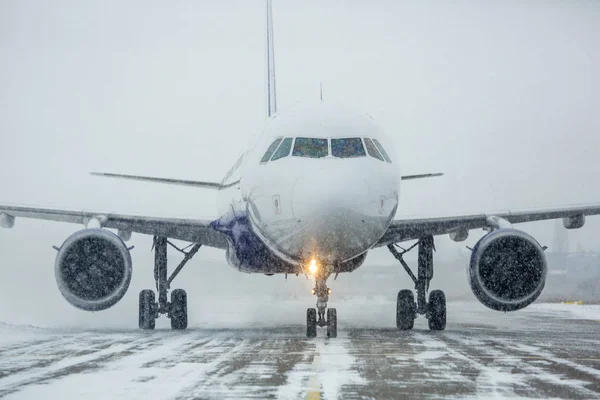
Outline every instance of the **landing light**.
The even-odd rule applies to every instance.
[[[313,289],[311,289],[311,294],[314,294],[312,295],[316,294],[316,291],[313,287]]]
[[[332,291],[329,287],[328,289],[328,293],[329,295],[332,294]]]
[[[318,269],[318,267],[315,259],[310,260],[309,269],[310,274],[314,275],[317,273]]]

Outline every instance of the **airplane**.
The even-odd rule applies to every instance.
[[[82,224],[84,228],[69,236],[60,247],[56,247],[55,275],[59,291],[70,304],[82,310],[99,311],[115,305],[126,294],[132,275],[132,257],[126,243],[134,232],[153,236],[155,290],[142,290],[139,295],[139,328],[151,330],[160,315],[168,316],[173,330],[187,329],[188,323],[187,294],[183,289],[170,290],[175,277],[203,246],[223,249],[230,265],[244,273],[305,275],[314,279],[313,293],[317,299],[316,307],[306,309],[306,337],[317,337],[317,327],[326,327],[327,337],[337,337],[337,310],[327,307],[331,290],[327,284],[328,279],[341,273],[350,273],[361,266],[370,250],[386,246],[415,284],[415,289],[398,291],[396,307],[396,325],[399,330],[411,330],[418,315],[426,316],[430,330],[438,331],[446,328],[446,296],[441,290],[429,290],[434,271],[434,237],[447,234],[455,242],[467,240],[470,230],[482,228],[488,232],[473,247],[468,269],[468,279],[475,297],[490,309],[504,312],[522,309],[536,300],[544,288],[547,272],[545,249],[530,235],[512,226],[519,223],[562,218],[565,229],[583,228],[587,216],[600,214],[600,204],[415,219],[396,219],[401,182],[438,176],[443,174],[401,175],[398,158],[390,139],[369,115],[323,103],[309,108],[280,113],[277,108],[272,7],[271,0],[266,0],[266,92],[267,124],[257,139],[250,145],[219,183],[107,173],[91,173],[100,176],[218,190],[220,207],[217,219],[207,220],[171,218],[0,204],[0,227],[12,228],[19,217]],[[169,276],[167,265],[167,250],[170,245],[185,257]],[[418,252],[416,276],[402,256],[416,247]],[[169,239],[190,242],[187,248],[178,248]],[[415,244],[405,249],[398,244],[414,240]]]

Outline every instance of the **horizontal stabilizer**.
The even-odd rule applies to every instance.
[[[407,180],[420,179],[425,178],[438,177],[443,175],[443,173],[431,173],[429,174],[407,175],[401,177],[401,180]]]
[[[104,173],[92,172],[91,175],[96,176],[116,178],[152,182],[170,184],[176,185],[189,186],[213,189],[217,189],[217,190],[229,187],[235,185],[240,181],[233,182],[226,185],[221,185],[220,183],[212,182],[195,181],[187,180],[163,178],[131,175],[108,173]]]

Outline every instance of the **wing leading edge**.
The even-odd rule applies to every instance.
[[[402,182],[403,181],[407,180],[411,180],[427,178],[435,177],[439,177],[445,175],[442,173],[429,173],[427,174],[405,175],[401,177]]]
[[[81,224],[87,226],[90,220],[97,219],[103,227],[117,229],[128,232],[134,232],[177,239],[223,249],[227,248],[227,242],[224,236],[210,227],[210,220],[201,220],[155,217],[84,211],[9,205],[0,205],[0,221],[13,222],[15,217],[28,218]],[[7,222],[4,226],[12,226]]]
[[[496,216],[513,224],[563,218],[576,218],[594,215],[600,215],[600,204],[589,204],[573,206],[533,210],[520,210],[457,216],[414,219],[402,219],[393,221],[387,231],[374,247],[378,247],[431,235],[433,236],[452,233],[462,230],[469,230],[479,228],[490,227]]]

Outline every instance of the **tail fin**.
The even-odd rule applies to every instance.
[[[271,0],[266,0],[266,50],[267,72],[267,115],[269,118],[277,113],[276,90],[275,65],[274,56],[273,30],[272,9]]]

